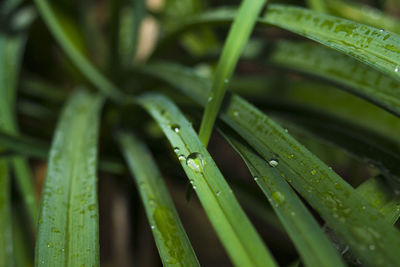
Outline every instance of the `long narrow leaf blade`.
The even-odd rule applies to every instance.
[[[278,216],[295,245],[301,256],[306,266],[344,266],[343,262],[325,234],[323,232],[319,225],[296,194],[287,183],[277,172],[277,170],[271,167],[276,162],[271,162],[267,165],[264,160],[235,137],[229,134],[225,136],[242,157],[254,177],[255,181],[267,197]]]
[[[399,81],[400,81],[400,37],[396,34],[355,22],[297,7],[274,4],[269,6],[265,16],[260,21],[264,23],[268,23],[306,37],[353,57],[362,62],[382,72]]]
[[[240,56],[245,46],[258,17],[258,15],[265,4],[266,0],[243,0],[236,17],[233,23],[223,49],[217,67],[212,86],[201,124],[200,128],[199,137],[203,144],[207,146],[216,119],[228,85],[230,79],[233,73]]]
[[[41,198],[40,213],[36,245],[35,260],[35,266],[99,266],[98,212],[96,164],[97,166],[97,144],[100,110],[103,101],[101,97],[91,95],[80,90],[72,96],[63,112],[56,130],[49,157],[49,163]]]
[[[131,134],[122,133],[118,135],[118,140],[122,151],[133,175],[143,203],[145,207],[146,214],[150,224],[162,262],[166,266],[174,265],[179,266],[200,266],[189,240],[182,225],[177,212],[156,164],[146,146],[138,138]]]
[[[379,10],[368,5],[355,2],[346,1],[338,0],[327,0],[326,3],[329,13],[348,19],[352,20],[379,28],[384,28],[384,29],[395,33],[400,34],[400,21],[394,17],[388,15]]]
[[[232,95],[228,101],[226,107],[221,114],[221,118],[236,131],[268,162],[272,159],[276,159],[279,163],[276,167],[284,179],[288,181],[319,213],[325,220],[349,245],[360,257],[370,264],[378,266],[397,266],[396,256],[400,251],[400,233],[392,226],[387,224],[378,211],[365,200],[346,182],[287,133],[282,128],[253,106],[238,96]],[[188,77],[182,79],[172,74],[177,72],[177,66],[170,73],[166,67],[172,70],[173,66],[160,64],[153,69],[153,74],[169,82],[199,103],[205,103],[207,95],[207,81],[200,84],[186,83]],[[180,72],[180,76],[188,76],[189,71]]]
[[[285,67],[304,73],[316,76],[338,84],[354,94],[362,97],[374,103],[400,117],[400,83],[384,74],[377,72],[371,68],[353,59],[335,51],[319,46],[306,43],[279,42],[275,47],[269,58],[270,62]]]
[[[139,98],[139,102],[153,117],[161,127],[177,154],[178,158],[199,198],[210,220],[229,255],[233,263],[237,266],[275,266],[274,261],[257,233],[238,203],[229,186],[218,169],[211,157],[197,136],[190,124],[174,104],[165,97],[158,94],[148,94]]]

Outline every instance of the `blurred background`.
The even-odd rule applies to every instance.
[[[222,6],[238,6],[241,1],[215,0],[149,0],[145,3],[146,13],[140,21],[136,55],[129,56],[126,51],[131,44],[131,26],[135,16],[135,6],[128,0],[60,0],[52,2],[63,25],[76,46],[104,73],[122,89],[133,94],[152,89],[161,90],[172,96],[188,115],[197,130],[199,121],[196,114],[201,114],[202,110],[194,107],[190,101],[156,80],[121,69],[124,64],[145,63],[156,53],[158,59],[169,60],[194,68],[198,74],[211,79],[222,47],[229,28],[225,25],[215,27],[203,26],[184,34],[176,41],[157,48],[158,40],[162,38],[182,21],[203,11]],[[313,133],[313,120],[324,119],[334,116],[345,119],[348,113],[362,111],[368,115],[360,119],[360,133],[368,121],[368,116],[373,116],[387,122],[388,128],[376,126],[374,130],[381,135],[395,139],[400,128],[397,118],[367,102],[345,92],[332,89],[332,85],[269,64],[265,59],[275,41],[282,39],[303,40],[299,37],[273,27],[262,27],[255,30],[239,64],[230,88],[248,99],[287,128],[289,132],[351,184],[357,186],[367,179],[380,174],[373,164],[361,161],[329,142]],[[135,130],[146,140],[160,167],[187,233],[201,264],[205,266],[232,266],[195,194],[188,185],[188,181],[175,155],[158,127],[145,112],[136,107],[117,107],[107,102],[104,112],[100,141],[100,158],[120,163],[124,162],[112,138],[112,130],[117,126]],[[48,145],[52,137],[60,111],[67,97],[77,86],[86,82],[61,50],[41,20],[37,18],[30,27],[19,80],[17,109],[21,132]],[[99,171],[100,231],[101,260],[102,266],[162,266],[133,178],[122,165],[110,166],[114,171]],[[243,162],[222,137],[215,133],[209,146],[210,152],[245,210],[281,266],[288,266],[298,261],[297,252]],[[400,14],[400,5],[394,0],[356,1],[396,17]],[[38,202],[46,171],[46,159],[32,159],[30,163],[33,169]],[[13,201],[17,207],[23,206],[14,184]],[[271,2],[308,6],[305,1],[270,1]],[[337,109],[337,103],[350,102],[353,109]],[[326,111],[318,117],[311,117],[321,106]],[[31,1],[24,1],[21,6],[31,5]],[[29,246],[33,254],[33,239]],[[16,215],[24,219],[24,213]],[[309,127],[299,127],[308,123]]]

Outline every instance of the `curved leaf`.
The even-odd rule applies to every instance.
[[[400,117],[400,82],[374,70],[371,68],[353,59],[335,51],[308,43],[278,42],[269,57],[269,61],[280,66],[287,67],[294,70],[326,79],[340,85],[352,93],[367,99],[372,102]]]
[[[327,0],[326,4],[330,13],[334,15],[340,16],[344,18],[356,21],[379,28],[383,28],[386,30],[399,34],[400,32],[400,21],[394,17],[388,16],[378,9],[372,7],[368,5],[355,2],[344,1],[338,0]]]
[[[259,22],[273,24],[274,25],[295,33],[301,35],[353,57],[399,81],[400,81],[400,37],[396,34],[348,20],[315,12],[302,8],[291,6],[279,5],[269,5],[266,15]]]

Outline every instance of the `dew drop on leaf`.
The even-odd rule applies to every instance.
[[[195,152],[193,153],[192,153],[187,157],[186,162],[187,166],[196,172],[202,172],[204,167],[204,161],[203,156],[199,153]]]
[[[275,159],[271,159],[268,163],[271,167],[274,167],[278,166],[279,162]]]
[[[177,124],[173,124],[172,123],[171,128],[175,133],[179,133],[180,130],[180,126]]]

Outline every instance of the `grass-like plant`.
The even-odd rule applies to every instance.
[[[168,0],[164,1],[123,0],[101,1],[2,0],[0,9],[0,266],[71,266],[128,265],[151,266],[139,255],[145,251],[154,258],[146,231],[152,232],[160,259],[153,262],[167,266],[232,265],[239,266],[400,266],[400,234],[396,225],[400,211],[400,23],[394,15],[400,11],[400,1],[349,1],[329,0],[285,1],[247,0],[233,1]],[[226,254],[213,254],[203,248],[215,246],[221,252],[221,245]],[[120,260],[126,250],[132,251],[131,262]],[[201,240],[201,235],[216,236],[220,242]],[[140,227],[142,213],[147,217],[146,230]],[[103,180],[112,181],[113,187],[99,186]],[[110,230],[105,222],[109,215],[114,223]],[[211,226],[197,221],[206,217]],[[116,199],[126,199],[117,205],[112,205]],[[113,249],[121,252],[110,257]]]

